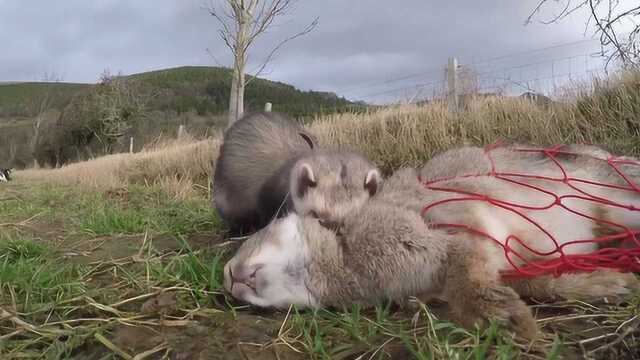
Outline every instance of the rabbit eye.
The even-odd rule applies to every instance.
[[[318,219],[319,217],[317,213],[315,213],[317,212],[313,210],[308,213],[311,217]]]

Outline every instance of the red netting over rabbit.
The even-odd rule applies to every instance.
[[[576,202],[591,208],[612,209],[640,223],[640,208],[630,204],[633,198],[640,204],[640,161],[613,156],[599,156],[595,153],[576,153],[563,150],[564,146],[548,148],[527,148],[519,147],[505,148],[498,145],[492,145],[485,148],[484,154],[491,167],[490,173],[471,173],[452,178],[432,180],[422,183],[430,190],[452,194],[424,207],[422,213],[428,217],[428,212],[438,207],[463,202],[480,202],[498,211],[510,213],[528,226],[537,229],[538,236],[549,242],[541,250],[530,245],[514,234],[509,234],[503,240],[492,236],[490,229],[477,228],[465,223],[434,223],[434,227],[467,231],[495,242],[504,250],[504,254],[512,269],[503,272],[503,277],[516,278],[530,277],[548,274],[559,275],[564,272],[591,271],[602,268],[640,272],[640,228],[632,228],[596,212],[584,211],[585,206],[575,206]],[[603,228],[608,231],[592,231],[593,238],[578,238],[562,242],[556,238],[558,233],[551,231],[534,219],[539,212],[559,211],[564,211],[578,222],[590,221],[593,229]],[[539,194],[536,198],[549,199],[542,204],[528,204],[466,189],[455,185],[461,182],[452,180],[476,181],[475,177],[493,177],[506,188],[523,190],[531,194]],[[546,164],[555,170],[553,176],[549,176],[549,172],[539,171],[535,167],[517,172],[501,171],[501,164],[495,159],[494,150],[519,152],[524,155],[536,155],[541,159],[547,158]],[[596,161],[609,174],[606,181],[578,176],[566,169],[571,157],[588,157],[590,161]],[[588,253],[571,251],[572,246],[583,246],[587,243],[594,245]],[[614,191],[624,195],[615,199],[598,196],[609,191]],[[559,189],[559,185],[568,190],[559,194],[549,191],[549,187]]]

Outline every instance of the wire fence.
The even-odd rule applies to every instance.
[[[552,98],[589,90],[595,79],[603,79],[612,71],[616,71],[615,67],[606,68],[604,59],[601,55],[601,47],[598,39],[587,39],[578,41],[477,60],[461,58],[456,70],[456,91],[457,95],[478,94],[508,96],[517,96],[526,93],[540,94]],[[447,82],[446,67],[446,66],[428,68],[423,71],[367,83],[344,89],[341,94],[352,99],[362,100],[372,103],[415,102],[430,101],[445,98],[451,85]]]

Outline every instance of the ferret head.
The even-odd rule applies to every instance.
[[[275,220],[245,241],[236,254],[224,267],[224,286],[235,298],[260,307],[268,307],[285,308],[292,304],[304,307],[314,307],[318,305],[316,299],[306,286],[308,278],[307,264],[311,257],[302,226],[302,219],[293,212],[285,217]]]
[[[298,160],[292,169],[290,183],[290,193],[293,200],[295,212],[302,216],[310,216],[320,219],[323,226],[334,229],[340,226],[344,218],[349,214],[361,209],[369,198],[377,193],[382,185],[382,177],[379,170],[369,161],[359,154],[346,152],[317,152]]]

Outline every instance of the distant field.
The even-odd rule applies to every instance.
[[[50,100],[50,106],[58,109],[64,106],[74,94],[87,89],[92,85],[87,84],[67,83],[46,83],[30,82],[27,83],[0,84],[0,123],[3,117],[16,116],[35,116],[42,101],[48,97]]]

